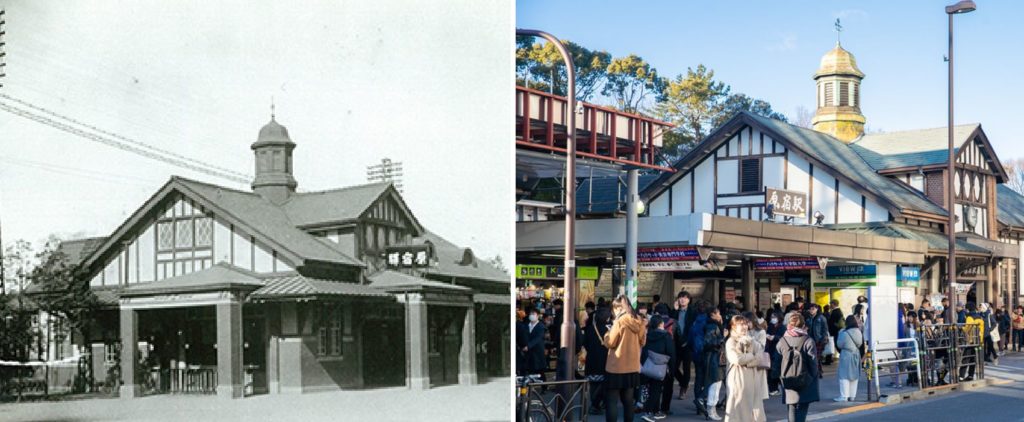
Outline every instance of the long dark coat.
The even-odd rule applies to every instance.
[[[792,349],[800,349],[804,354],[803,359],[811,376],[812,381],[806,386],[799,390],[795,390],[785,389],[785,404],[791,404],[808,403],[820,401],[819,390],[819,374],[816,355],[816,347],[814,341],[807,336],[802,335],[794,337],[786,336],[777,343],[777,350],[781,357],[781,368],[786,368],[788,361],[788,352]]]
[[[529,374],[537,374],[546,371],[547,365],[545,354],[545,344],[544,337],[546,328],[543,323],[538,322],[532,330],[529,330],[529,325],[527,324],[528,333],[527,334],[527,344],[528,350],[525,357],[526,363],[526,368]]]
[[[526,357],[525,359],[526,353],[521,349],[527,347],[528,327],[525,322],[520,321],[516,323],[516,373],[519,375],[525,375],[527,370]]]
[[[587,359],[585,367],[585,376],[606,374],[606,368],[608,350],[602,343],[602,339],[604,335],[608,330],[605,326],[598,326],[595,328],[595,323],[589,323],[584,327],[583,346],[587,352]]]
[[[724,368],[721,364],[721,355],[725,340],[720,324],[714,320],[708,319],[707,323],[704,328],[704,344],[702,356],[705,386],[709,386],[715,382],[724,380]]]

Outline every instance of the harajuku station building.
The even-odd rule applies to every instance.
[[[946,189],[954,189],[956,204],[957,299],[991,303],[994,307],[1017,303],[1021,296],[1019,266],[1021,256],[1020,239],[1024,231],[1024,198],[1003,185],[1008,177],[980,123],[954,126],[956,166],[953,187],[946,186],[947,128],[865,134],[866,117],[861,113],[861,84],[865,77],[852,55],[838,44],[824,55],[810,87],[817,103],[811,129],[748,113],[739,113],[711,133],[668,170],[650,176],[639,193],[648,210],[639,220],[639,296],[642,303],[659,293],[666,302],[682,289],[716,303],[741,299],[747,309],[785,305],[799,296],[823,305],[836,298],[848,315],[859,294],[870,297],[876,338],[896,338],[896,312],[896,303],[919,303],[925,297],[934,299],[946,289],[947,224]],[[621,188],[577,193],[582,221],[577,222],[578,267],[589,264],[612,270],[624,252],[625,226],[621,205],[611,215],[588,218],[587,207],[597,198],[623,203]],[[525,265],[561,249],[564,224],[554,214],[517,223],[517,256]],[[614,271],[601,271],[591,296],[612,296]],[[598,184],[592,179],[579,185]]]
[[[248,192],[174,176],[108,237],[64,243],[67,254],[91,272],[91,287],[105,305],[87,338],[75,337],[77,345],[91,352],[94,378],[100,383],[119,365],[122,397],[133,397],[150,391],[216,393],[223,397],[403,385],[420,390],[444,384],[476,384],[480,378],[509,375],[509,277],[465,248],[458,247],[422,226],[391,183],[378,183],[324,191],[297,192],[292,156],[295,145],[282,125],[273,119],[261,129],[253,145],[256,175]]]

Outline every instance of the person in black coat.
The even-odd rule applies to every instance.
[[[672,337],[664,328],[665,321],[661,316],[655,315],[650,318],[648,326],[647,340],[642,350],[641,357],[641,366],[649,359],[649,353],[654,352],[668,357],[670,363],[674,358],[674,347]],[[652,415],[660,411],[660,406],[662,395],[662,387],[666,378],[670,376],[667,370],[664,377],[657,379],[644,376],[647,387],[648,393],[647,399],[644,403],[643,410],[647,413]]]
[[[845,328],[845,316],[840,308],[838,300],[831,300],[831,310],[828,316],[828,331],[836,346],[834,350],[838,351],[838,346],[836,342],[837,335],[841,329]],[[831,364],[834,355],[828,355],[825,359],[824,364],[828,365]]]
[[[779,311],[772,311],[768,319],[768,326],[766,330],[766,345],[765,350],[769,352],[771,359],[771,367],[767,375],[769,391],[772,396],[781,394],[780,384],[781,356],[778,352],[777,345],[786,332],[787,328],[786,323],[782,320],[783,314]]]
[[[516,374],[519,376],[523,376],[527,375],[526,358],[525,358],[528,347],[527,348],[528,327],[527,323],[521,320],[517,320],[516,325]]]
[[[531,308],[528,313],[527,332],[527,344],[525,353],[526,367],[527,374],[531,375],[536,374],[540,374],[543,380],[547,367],[547,363],[545,353],[545,334],[546,328],[544,324],[539,321],[539,316],[538,312],[535,308]]]
[[[583,327],[583,346],[587,352],[587,361],[585,367],[585,374],[590,385],[591,414],[603,414],[604,402],[604,377],[606,373],[606,368],[608,349],[604,346],[603,338],[610,324],[611,311],[607,307],[597,308],[587,325]]]
[[[706,415],[713,412],[718,402],[721,383],[724,379],[725,373],[721,360],[721,355],[727,333],[723,331],[723,319],[720,311],[716,308],[711,308],[708,312],[708,319],[704,329],[704,342],[702,354],[702,364],[704,389],[707,393],[707,397],[703,397],[704,408],[697,410]]]
[[[674,333],[676,361],[671,370],[673,376],[679,385],[678,399],[683,399],[690,382],[690,369],[694,359],[693,352],[693,346],[689,340],[691,336],[690,330],[698,314],[696,305],[691,303],[690,293],[682,290],[677,296],[674,312],[675,322]]]

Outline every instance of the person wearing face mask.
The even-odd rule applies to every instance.
[[[781,356],[777,350],[777,344],[785,333],[787,327],[782,322],[779,311],[772,311],[770,314],[766,331],[766,350],[768,350],[772,359],[772,368],[767,372],[769,392],[770,396],[776,396],[782,393],[780,377],[780,370]]]
[[[538,309],[532,308],[528,311],[527,332],[527,344],[522,350],[525,355],[526,365],[526,370],[529,375],[539,374],[543,380],[546,367],[545,348],[545,337],[546,327],[539,319]]]
[[[644,321],[637,317],[629,300],[625,295],[620,295],[613,300],[612,308],[614,319],[612,326],[603,336],[604,345],[608,350],[606,365],[605,388],[606,400],[606,422],[615,422],[618,418],[618,403],[623,405],[624,422],[632,422],[634,417],[634,388],[640,386],[640,352],[646,341],[647,332]]]
[[[724,347],[728,366],[726,381],[729,393],[726,403],[725,421],[744,421],[762,422],[766,421],[763,401],[769,397],[763,374],[763,370],[759,368],[759,357],[764,351],[763,345],[752,336],[749,327],[754,324],[746,315],[752,315],[748,312],[741,316],[736,316],[731,319],[730,336]]]

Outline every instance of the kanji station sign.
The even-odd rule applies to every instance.
[[[774,214],[784,216],[801,218],[806,216],[807,197],[806,193],[769,188],[765,189],[765,207],[772,206]]]
[[[388,268],[417,268],[428,267],[430,264],[430,253],[429,246],[425,245],[420,245],[416,246],[395,247],[387,249],[385,255]]]
[[[560,266],[536,265],[516,265],[516,278],[520,279],[543,280],[547,279],[556,280],[564,278],[564,267]],[[600,273],[600,269],[595,266],[581,266],[577,268],[577,274],[576,278],[579,280],[598,280]]]
[[[679,247],[663,247],[639,248],[637,254],[638,263],[655,262],[665,262],[688,261],[706,260],[710,257],[711,248],[699,248],[695,246],[681,246]]]

